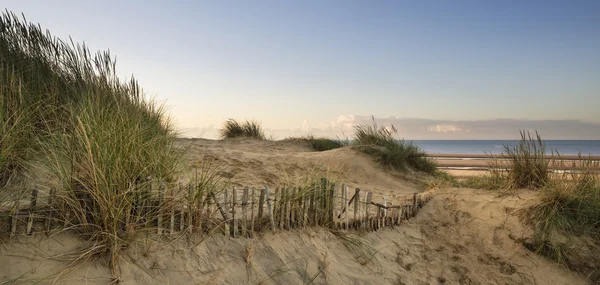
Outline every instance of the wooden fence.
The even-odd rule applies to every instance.
[[[156,231],[157,235],[173,235],[179,233],[209,232],[220,231],[233,237],[254,237],[258,232],[297,229],[311,227],[326,227],[332,229],[374,231],[384,227],[393,227],[414,216],[432,197],[414,193],[392,201],[383,196],[376,197],[372,192],[365,192],[358,188],[352,189],[343,184],[339,185],[322,179],[320,183],[302,187],[286,187],[271,189],[267,186],[262,189],[238,188],[234,187],[218,193],[203,190],[199,191],[201,185],[193,184],[184,185],[180,184],[170,185],[163,182],[156,187],[151,183],[138,190],[140,197],[145,197],[134,204],[122,222],[123,231],[141,229]],[[8,219],[4,219],[3,226],[12,238],[16,235],[43,231],[47,233],[72,227],[72,213],[68,212],[57,197],[57,189],[51,189],[45,196],[38,197],[39,189],[33,189],[29,203],[19,208],[19,201],[14,202]],[[148,220],[146,213],[155,212]]]

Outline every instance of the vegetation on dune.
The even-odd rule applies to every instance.
[[[256,139],[261,140],[267,140],[263,130],[261,124],[255,121],[245,121],[241,123],[234,119],[228,119],[224,124],[220,132],[220,139],[226,139],[244,137]]]
[[[389,127],[378,126],[373,117],[373,124],[369,125],[359,125],[355,127],[356,131],[355,133],[357,149],[375,158],[380,163],[385,166],[391,167],[395,169],[402,170],[412,169],[432,174],[436,172],[436,164],[426,156],[425,152],[417,146],[407,141],[396,139],[397,129],[392,125]]]
[[[328,138],[322,137],[315,137],[312,135],[306,135],[308,136],[297,137],[293,137],[287,138],[291,140],[296,140],[305,141],[309,143],[314,150],[319,151],[325,151],[339,148],[350,145],[349,140],[335,139]]]
[[[115,63],[108,52],[91,53],[85,46],[60,40],[43,31],[39,25],[31,24],[6,11],[0,18],[0,128],[0,182],[6,187],[10,186],[11,178],[20,172],[27,171],[27,165],[34,159],[42,162],[47,173],[52,176],[50,180],[59,182],[60,190],[56,198],[66,206],[71,217],[68,221],[74,229],[81,231],[94,245],[82,258],[97,254],[109,253],[111,268],[115,269],[119,252],[132,240],[131,231],[122,230],[126,217],[132,213],[135,203],[141,203],[138,188],[131,186],[149,176],[159,180],[173,178],[176,174],[179,155],[174,146],[175,133],[161,106],[146,99],[134,78],[125,83],[116,76]],[[149,220],[155,213],[146,213]]]
[[[460,183],[463,186],[488,189],[518,189],[527,188],[539,191],[540,202],[523,212],[525,222],[533,227],[534,233],[532,239],[525,242],[526,247],[563,264],[574,270],[584,274],[594,281],[600,281],[600,257],[590,253],[600,251],[600,173],[600,162],[579,155],[579,159],[573,162],[573,171],[554,172],[550,169],[564,166],[558,153],[547,156],[545,143],[537,132],[534,137],[530,133],[521,131],[521,141],[515,145],[505,145],[503,154],[490,162],[488,174],[482,177],[474,177]]]

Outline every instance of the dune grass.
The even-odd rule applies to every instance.
[[[484,176],[470,178],[460,184],[467,187],[499,190],[528,188],[539,192],[540,201],[522,212],[525,223],[533,228],[533,238],[524,243],[528,248],[585,275],[594,282],[600,281],[600,257],[591,252],[600,252],[600,173],[600,162],[579,155],[579,160],[573,161],[573,171],[553,173],[549,170],[564,166],[558,153],[554,152],[548,158],[545,144],[538,133],[533,136],[528,132],[521,131],[521,140],[515,145],[505,145],[503,154],[490,162],[490,172]]]
[[[344,147],[351,145],[348,139],[344,140],[340,139],[334,139],[323,137],[316,137],[312,135],[305,135],[307,136],[295,137],[289,137],[288,140],[297,140],[304,141],[308,142],[313,149],[317,151],[325,151]]]
[[[101,255],[109,257],[111,269],[115,270],[120,251],[132,241],[131,231],[124,231],[125,220],[134,210],[134,204],[145,203],[138,192],[142,188],[131,186],[152,176],[156,181],[173,179],[177,174],[177,166],[180,155],[174,147],[175,133],[161,106],[147,99],[135,79],[125,82],[117,77],[115,69],[116,64],[108,52],[91,53],[85,46],[57,39],[38,25],[32,24],[7,11],[0,18],[0,83],[2,95],[0,101],[0,129],[2,136],[0,158],[0,180],[4,185],[11,181],[11,177],[22,171],[28,171],[28,165],[34,161],[41,161],[50,181],[55,181],[60,190],[57,196],[58,203],[65,205],[71,217],[67,222],[93,245],[86,255]],[[156,213],[147,212],[145,219],[152,219]]]
[[[525,211],[525,221],[534,228],[534,238],[528,246],[537,252],[561,263],[576,271],[583,273],[594,282],[600,281],[600,256],[594,253],[600,252],[600,179],[599,175],[600,163],[590,159],[586,160],[582,159],[580,171],[575,173],[552,174],[540,192],[541,202]]]
[[[259,140],[267,140],[261,125],[256,121],[245,121],[241,123],[234,119],[228,119],[223,125],[220,131],[220,138],[223,139],[237,138],[242,137],[251,138]]]
[[[359,125],[355,127],[355,143],[357,149],[375,158],[381,164],[388,167],[399,170],[406,170],[410,169],[432,174],[436,173],[436,164],[426,156],[425,152],[411,142],[407,142],[396,138],[397,133],[397,129],[392,125],[388,127],[378,126],[373,117],[373,123],[370,125]]]

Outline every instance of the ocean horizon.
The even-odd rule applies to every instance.
[[[512,146],[517,144],[520,140],[405,140],[411,142],[422,149],[426,152],[432,154],[495,154],[502,153],[505,145]],[[544,140],[546,147],[546,152],[549,154],[557,152],[562,155],[576,155],[580,153],[585,156],[590,155],[600,155],[600,140]]]

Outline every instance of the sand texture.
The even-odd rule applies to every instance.
[[[368,233],[358,233],[362,242],[369,245],[376,252],[371,260],[363,257],[338,235],[326,229],[307,229],[268,233],[252,239],[225,237],[221,232],[208,236],[181,236],[176,238],[158,240],[151,235],[147,238],[141,235],[139,241],[123,251],[119,272],[121,284],[420,284],[587,284],[584,278],[526,249],[521,241],[530,237],[531,231],[520,222],[518,211],[536,202],[537,194],[526,190],[512,196],[499,196],[493,191],[449,188],[428,191],[434,198],[412,219],[397,227]],[[382,169],[368,157],[347,148],[324,152],[313,152],[304,142],[261,142],[249,140],[236,140],[224,142],[197,139],[179,141],[186,147],[187,173],[182,179],[189,179],[194,171],[194,165],[208,159],[225,166],[220,175],[227,176],[234,185],[258,187],[302,180],[307,174],[316,172],[317,177],[324,171],[331,177],[355,187],[390,196],[401,196],[424,190],[411,173],[401,175]],[[104,258],[97,258],[75,266],[70,262],[79,250],[85,249],[86,245],[72,231],[48,235],[37,233],[31,236],[19,236],[13,241],[5,242],[0,250],[0,282],[11,284],[53,284],[110,284],[111,274]]]

